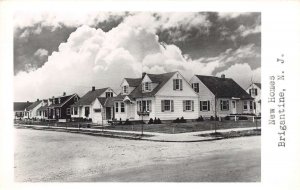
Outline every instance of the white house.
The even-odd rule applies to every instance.
[[[199,100],[199,116],[208,117],[217,115],[219,117],[224,117],[228,115],[241,114],[249,114],[253,113],[253,98],[242,88],[233,80],[229,78],[225,78],[225,74],[220,77],[221,78],[217,77],[200,75],[194,75],[190,81],[190,83],[195,92],[198,93]]]
[[[92,87],[92,90],[88,92],[75,103],[70,107],[72,107],[71,112],[71,116],[74,120],[76,118],[91,119],[93,123],[97,123],[102,124],[102,122],[105,122],[113,117],[113,108],[111,107],[105,106],[106,101],[111,97],[115,97],[116,93],[110,88],[95,89],[95,87]]]
[[[33,103],[28,101],[26,102],[14,102],[14,119],[22,119],[24,117],[25,113],[25,109]]]
[[[248,92],[250,96],[254,98],[253,106],[254,112],[257,115],[261,115],[261,83],[252,83],[247,89],[246,91]]]
[[[48,117],[47,106],[48,108],[48,99],[44,99],[43,101],[42,99],[41,108],[40,106],[37,110],[37,118],[40,119],[47,119]]]
[[[42,105],[42,101],[38,99],[36,99],[38,100],[34,102],[29,106],[25,108],[24,117],[26,119],[30,119],[37,118],[37,111]]]
[[[126,78],[123,80],[121,85],[122,91],[114,100],[114,106],[115,118],[125,120],[127,119],[132,120],[147,120],[156,118],[160,118],[162,120],[172,120],[183,117],[186,119],[197,119],[199,107],[197,103],[198,99],[198,95],[193,90],[190,85],[179,72],[169,72],[171,73],[155,74],[151,74],[143,73],[143,78],[130,79]]]

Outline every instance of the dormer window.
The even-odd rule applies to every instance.
[[[194,90],[194,91],[198,93],[199,91],[199,83],[192,83],[192,87]]]
[[[106,98],[111,97],[113,97],[113,93],[111,92],[106,92]]]
[[[128,86],[123,86],[123,94],[128,94]]]
[[[182,90],[182,79],[173,79],[173,90]]]
[[[257,96],[258,92],[257,93],[257,88],[251,88],[253,89],[249,89],[249,92],[250,96]]]
[[[143,85],[143,91],[151,91],[151,83],[149,82],[144,82]]]

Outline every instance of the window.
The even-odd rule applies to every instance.
[[[71,114],[71,108],[67,108],[66,110],[66,114],[69,115]]]
[[[198,93],[199,91],[199,83],[192,83],[192,87],[194,90],[194,91]]]
[[[184,100],[183,103],[183,111],[194,111],[194,101],[190,100]]]
[[[254,91],[255,95],[258,95],[257,90],[255,87]]]
[[[248,108],[248,106],[247,101],[244,101],[244,105],[243,106],[244,110],[247,110]]]
[[[249,89],[249,93],[251,97],[251,95],[252,89]]]
[[[173,90],[182,90],[182,79],[173,79]]]
[[[144,82],[143,85],[143,91],[151,91],[151,86],[150,82]]]
[[[60,110],[58,108],[56,111],[56,115],[59,116],[60,114]]]
[[[76,107],[74,107],[74,115],[78,115],[78,108]]]
[[[200,111],[210,111],[210,101],[200,101]]]
[[[250,101],[250,110],[254,109],[253,108],[253,101]]]
[[[128,86],[123,86],[123,94],[128,94]]]
[[[106,98],[111,97],[113,97],[113,92],[106,92]]]
[[[229,101],[227,100],[221,100],[220,103],[222,112],[223,111],[229,110]]]
[[[141,101],[138,101],[137,104],[138,112],[151,112],[151,100],[145,100]]]
[[[125,106],[124,102],[121,102],[121,110],[120,108],[121,112],[125,112]]]
[[[85,107],[85,117],[89,117],[90,112],[90,108],[89,107]]]
[[[161,100],[161,111],[164,112],[165,111],[169,111],[174,112],[174,104],[173,100]]]
[[[118,109],[119,111],[119,106],[117,105],[119,105],[117,101],[115,104],[115,112],[118,113],[119,112]]]

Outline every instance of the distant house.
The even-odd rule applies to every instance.
[[[254,112],[257,115],[261,115],[261,83],[253,83],[247,88],[247,92],[248,92],[250,96],[254,98],[253,106]]]
[[[198,103],[197,105],[198,97],[189,84],[179,72],[169,72],[171,73],[155,74],[151,74],[143,73],[142,78],[125,78],[121,84],[122,91],[114,100],[114,111],[116,119],[127,120],[125,119],[134,120],[148,120],[151,118],[159,118],[162,120],[173,120],[177,118],[183,117],[186,119],[196,119],[198,115]]]
[[[32,104],[33,103],[28,101],[26,102],[14,102],[14,119],[22,119],[24,117],[25,113],[25,108],[26,108]]]
[[[67,93],[63,93],[63,95],[61,96],[49,98],[48,101],[47,106],[45,107],[47,110],[47,115],[46,119],[51,120],[56,120],[61,121],[63,122],[68,120],[71,119],[71,105],[72,105],[79,100],[79,96],[77,94],[67,95],[65,94]]]
[[[48,113],[47,109],[48,103],[48,99],[44,99],[43,101],[42,99],[42,104],[40,108],[37,109],[37,118],[40,119],[47,119],[48,117]]]
[[[25,108],[24,117],[22,118],[29,119],[36,119],[37,117],[37,110],[41,107],[42,103],[41,105],[42,101],[38,99],[37,99],[38,100],[32,103],[32,104]]]
[[[221,78],[217,77],[200,75],[194,75],[190,81],[190,83],[195,92],[199,94],[199,115],[205,117],[215,116],[215,113],[218,117],[222,117],[233,114],[248,114],[253,113],[254,108],[253,107],[253,98],[241,87],[232,79],[228,78],[225,78],[225,74],[220,77]]]
[[[75,103],[70,107],[72,107],[71,114],[72,112],[71,116],[74,120],[76,118],[91,119],[93,123],[102,123],[103,120],[108,120],[112,119],[112,116],[113,108],[106,105],[105,104],[107,100],[108,99],[116,96],[116,93],[110,88],[109,87],[100,89],[95,89],[95,87],[92,87],[92,90],[88,92]]]

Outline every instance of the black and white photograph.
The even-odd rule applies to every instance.
[[[146,3],[142,5],[115,3],[107,7],[102,3],[78,4],[67,3],[43,4],[31,9],[35,3],[7,6],[7,14],[0,14],[0,24],[6,23],[7,18],[11,19],[6,29],[0,30],[11,38],[0,36],[1,46],[9,50],[0,52],[1,62],[10,69],[1,72],[1,91],[7,93],[1,97],[1,118],[4,129],[1,139],[1,146],[11,157],[2,157],[10,171],[5,174],[12,177],[6,183],[12,183],[16,189],[22,189],[23,185],[48,183],[63,184],[102,184],[141,184],[147,183],[208,185],[223,184],[250,184],[259,189],[270,188],[272,184],[279,190],[289,183],[296,189],[295,180],[300,172],[290,173],[298,168],[299,152],[290,147],[300,142],[295,137],[297,130],[290,119],[296,122],[298,117],[292,118],[297,101],[292,101],[297,95],[296,83],[294,63],[299,57],[297,53],[299,37],[293,37],[300,29],[291,22],[300,19],[299,13],[292,4],[276,3],[271,11],[266,11],[267,4],[249,4],[248,8],[239,5],[240,9],[231,7],[232,2],[224,7],[198,3],[202,8],[173,2],[177,9],[156,7],[157,3],[151,4],[152,8],[148,8]],[[291,8],[280,16],[275,14],[282,7]],[[291,176],[281,181],[283,175]],[[11,64],[6,62],[8,56]]]
[[[16,139],[14,157],[15,180],[23,182],[84,182],[88,181],[95,182],[115,181],[124,182],[259,182],[261,178],[261,148],[260,144],[261,122],[261,102],[260,98],[261,84],[261,13],[255,12],[83,12],[77,15],[70,15],[58,12],[44,11],[32,14],[17,12],[14,16],[14,122]]]

